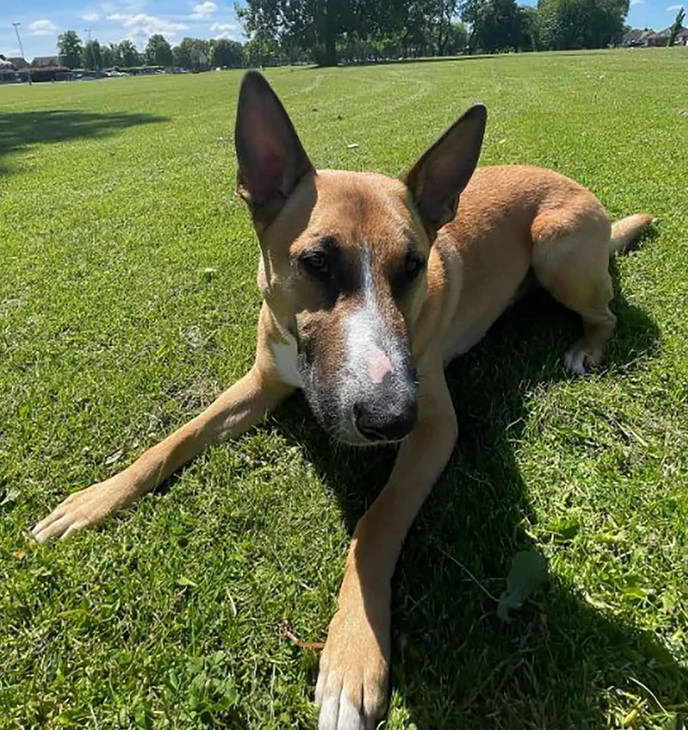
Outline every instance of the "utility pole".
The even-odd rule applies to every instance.
[[[19,32],[18,28],[21,22],[13,22],[12,24],[14,27],[15,31],[18,41],[20,51],[22,58],[26,61],[24,55],[24,51]],[[31,69],[27,67],[27,72],[28,84],[32,86],[31,73]]]

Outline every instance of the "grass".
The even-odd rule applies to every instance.
[[[332,614],[351,528],[384,481],[393,453],[332,449],[298,397],[238,442],[211,450],[104,529],[42,548],[27,540],[26,529],[67,494],[111,475],[207,404],[251,364],[259,299],[254,283],[257,248],[246,212],[233,194],[232,124],[240,72],[0,88],[0,586],[0,728],[313,728],[312,694],[317,658],[280,638],[283,619],[305,640],[321,640]],[[448,370],[462,431],[455,455],[409,535],[393,586],[393,691],[387,729],[519,729],[682,728],[688,714],[688,334],[685,236],[688,103],[683,95],[688,49],[529,55],[340,69],[280,69],[268,71],[316,165],[400,172],[473,101],[484,100],[491,111],[482,164],[522,162],[556,168],[592,188],[615,217],[646,209],[662,220],[639,251],[614,263],[619,327],[604,368],[594,377],[573,380],[562,373],[561,354],[579,330],[577,320],[537,293],[506,315],[484,342]],[[550,558],[551,583],[506,626],[484,590],[500,595],[513,553],[534,544]]]

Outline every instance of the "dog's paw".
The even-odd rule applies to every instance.
[[[564,359],[565,368],[570,373],[574,375],[585,375],[590,373],[594,368],[598,366],[602,359],[603,351],[585,347],[585,343],[579,342],[570,348],[566,353]]]
[[[37,542],[42,543],[51,538],[65,538],[77,531],[97,524],[106,518],[121,506],[117,497],[117,491],[112,484],[106,482],[97,484],[72,494],[68,497],[46,517],[34,526],[31,532]]]
[[[385,712],[388,696],[389,648],[389,615],[387,610],[382,611],[385,616],[376,620],[372,627],[362,607],[359,611],[350,612],[340,610],[334,617],[330,625],[327,641],[320,660],[320,668],[315,696],[316,702],[320,709],[318,730],[374,730]]]

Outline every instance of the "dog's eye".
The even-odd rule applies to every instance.
[[[405,272],[408,278],[411,279],[418,275],[425,265],[425,260],[420,256],[414,253],[410,253],[406,259],[405,268]]]
[[[302,256],[301,261],[306,268],[312,272],[321,275],[328,272],[328,262],[324,253],[318,251],[314,251]]]

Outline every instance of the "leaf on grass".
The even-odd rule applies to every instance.
[[[498,615],[504,622],[511,622],[509,611],[520,609],[526,599],[545,584],[548,576],[547,561],[543,555],[535,551],[521,551],[514,556],[511,569],[507,577],[507,588],[500,598],[497,610]]]
[[[640,714],[646,703],[646,700],[641,700],[628,712],[622,720],[621,724],[622,728],[626,728],[631,727],[638,721]]]
[[[20,489],[14,488],[8,490],[5,495],[4,499],[0,502],[0,506],[11,503],[16,501],[20,494]]]
[[[181,587],[197,587],[197,583],[194,582],[190,579],[184,576],[180,576],[176,581],[177,585]]]
[[[108,455],[105,459],[105,464],[110,465],[118,461],[122,456],[124,452],[124,448],[123,447]]]

